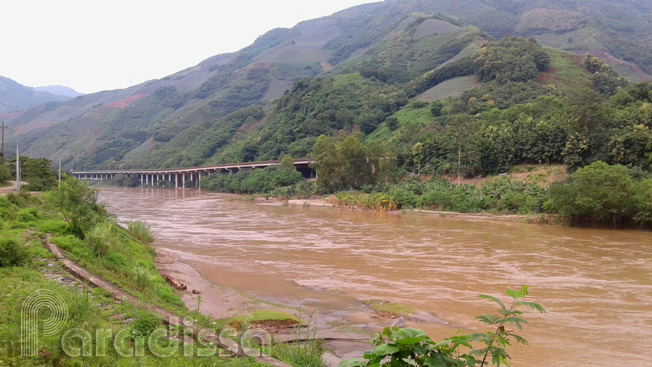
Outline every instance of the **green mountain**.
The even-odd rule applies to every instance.
[[[282,151],[298,157],[309,153],[316,136],[344,131],[358,131],[370,137],[386,127],[387,118],[400,113],[411,100],[432,101],[463,94],[488,82],[473,77],[476,71],[470,60],[489,43],[505,35],[520,35],[536,38],[547,50],[553,66],[545,72],[537,71],[538,87],[530,83],[526,89],[530,97],[541,94],[544,85],[555,85],[562,89],[591,85],[591,75],[581,66],[581,57],[590,52],[632,80],[645,80],[652,72],[651,25],[652,6],[649,1],[632,0],[616,3],[604,0],[509,1],[505,0],[388,0],[351,8],[323,18],[303,22],[290,29],[275,29],[260,37],[250,46],[235,53],[215,56],[195,66],[166,77],[126,89],[84,95],[68,102],[43,104],[15,115],[2,117],[9,123],[10,143],[19,143],[27,154],[63,160],[66,167],[80,169],[95,167],[173,167],[232,161],[276,158]],[[496,102],[508,106],[513,100],[498,97]]]
[[[28,109],[29,108],[46,102],[67,101],[70,97],[56,93],[52,93],[47,91],[40,91],[34,88],[30,88],[22,85],[8,78],[0,76],[0,119],[2,114],[10,113]]]

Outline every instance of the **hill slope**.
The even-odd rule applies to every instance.
[[[26,87],[8,78],[0,76],[0,114],[10,113],[27,109],[34,106],[47,102],[66,101],[70,99],[68,96],[50,93],[45,91],[40,91],[33,88]]]
[[[495,37],[510,34],[533,36],[543,44],[568,50],[578,55],[592,52],[633,78],[647,78],[646,72],[652,72],[652,60],[643,56],[651,54],[643,40],[652,39],[652,28],[649,18],[652,8],[647,1],[629,0],[615,5],[606,0],[556,1],[463,0],[454,2],[439,0],[389,0],[347,9],[331,16],[300,23],[291,29],[275,29],[260,37],[254,44],[235,53],[215,56],[197,65],[167,77],[122,90],[107,91],[79,97],[67,103],[41,105],[19,114],[3,117],[9,122],[11,143],[19,142],[27,154],[62,159],[66,167],[81,169],[95,167],[146,167],[190,165],[228,160],[271,157],[283,150],[297,155],[306,153],[312,134],[303,134],[307,126],[296,126],[297,132],[275,133],[278,146],[259,146],[247,139],[260,125],[271,126],[270,102],[279,98],[299,80],[324,75],[335,76],[333,88],[349,94],[347,101],[359,101],[359,96],[372,95],[380,90],[394,95],[396,100],[406,102],[399,92],[408,83],[427,72],[464,59]],[[329,116],[306,107],[302,113],[314,116],[312,132],[327,128],[360,126],[369,133],[399,106],[375,108],[388,100],[384,97],[355,107],[368,111],[364,116],[350,116],[351,109],[331,110],[334,115]],[[356,73],[365,77],[365,82],[356,82],[354,77],[345,77]],[[348,87],[337,86],[341,82]]]

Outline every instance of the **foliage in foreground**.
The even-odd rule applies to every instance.
[[[527,345],[527,341],[522,337],[516,334],[514,328],[521,330],[527,322],[521,318],[523,308],[529,308],[545,314],[543,307],[536,303],[523,300],[528,294],[528,287],[524,286],[519,290],[509,290],[505,293],[511,298],[511,304],[506,305],[498,298],[481,294],[480,298],[492,301],[499,306],[499,311],[495,314],[482,315],[476,318],[481,322],[496,329],[482,333],[463,334],[451,337],[436,343],[421,330],[410,328],[387,328],[381,333],[377,334],[373,342],[376,348],[365,353],[364,360],[353,359],[343,360],[338,367],[436,367],[476,367],[509,365],[510,357],[506,349],[515,342],[520,344]]]

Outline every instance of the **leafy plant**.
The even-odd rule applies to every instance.
[[[509,365],[510,357],[506,348],[514,342],[527,345],[527,341],[522,337],[516,334],[512,328],[521,330],[527,322],[521,318],[523,308],[529,308],[545,314],[543,307],[536,303],[523,300],[528,294],[528,287],[523,286],[518,290],[507,290],[506,294],[511,298],[511,303],[507,305],[494,296],[480,295],[479,298],[489,300],[498,305],[499,309],[497,313],[478,316],[479,321],[496,329],[483,333],[464,334],[451,337],[439,342],[433,341],[424,331],[411,328],[385,328],[383,332],[377,334],[373,341],[375,348],[364,354],[364,360],[354,359],[348,359],[341,362],[339,367],[436,367],[476,367]]]

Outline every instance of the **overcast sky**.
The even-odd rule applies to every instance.
[[[260,35],[273,28],[290,27],[301,21],[329,15],[337,11],[374,0],[330,0],[324,1],[302,0],[262,1],[250,0],[31,0],[0,0],[0,74],[27,86],[65,85],[84,93],[127,87],[147,80],[160,78],[194,65],[211,56],[240,49],[250,44]]]

